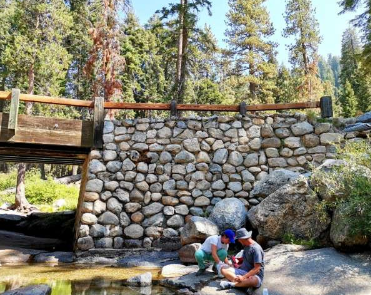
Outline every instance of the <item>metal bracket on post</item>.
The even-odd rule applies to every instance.
[[[18,89],[12,89],[11,98],[10,112],[9,116],[8,127],[9,130],[14,130],[15,132],[17,128],[18,116],[19,106],[19,102],[20,90]]]
[[[245,103],[244,101],[240,103],[239,108],[239,112],[242,116],[246,116],[247,112],[247,106],[246,101]]]
[[[172,100],[170,104],[170,113],[171,117],[176,117],[178,112],[177,111],[177,102],[174,100]]]
[[[103,146],[103,139],[104,119],[104,98],[102,97],[96,97],[94,101],[94,122],[93,126],[94,130],[93,129],[94,138],[93,147],[96,148],[102,148]]]
[[[321,97],[320,101],[321,115],[322,118],[329,118],[333,117],[333,116],[332,97],[330,96],[323,96],[325,97]]]

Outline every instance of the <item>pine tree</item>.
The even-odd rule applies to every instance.
[[[342,40],[342,52],[340,62],[341,66],[340,81],[343,89],[346,88],[346,82],[350,83],[354,92],[357,102],[358,110],[365,112],[369,108],[371,101],[371,78],[367,68],[363,66],[364,59],[362,57],[362,46],[356,31],[351,27],[344,32]]]
[[[239,84],[248,84],[248,92],[251,98],[251,102],[273,102],[274,80],[277,73],[275,58],[274,44],[267,39],[274,34],[274,29],[269,17],[269,13],[264,5],[265,0],[254,0],[250,1],[238,0],[229,0],[230,11],[227,14],[227,29],[225,33],[227,38],[228,50],[228,54],[233,61],[233,70],[232,74],[240,81]],[[244,99],[245,93],[240,99]]]
[[[199,31],[197,24],[197,15],[201,9],[205,7],[211,16],[211,0],[179,0],[179,4],[170,4],[169,7],[165,7],[160,11],[162,20],[177,16],[176,20],[171,20],[166,24],[174,29],[174,32],[177,36],[177,43],[176,66],[174,86],[173,89],[174,97],[178,102],[182,102],[184,98],[187,74],[189,63],[189,45],[191,36]]]
[[[315,11],[312,7],[311,0],[288,0],[286,4],[285,18],[286,22],[286,27],[283,33],[283,37],[295,37],[295,43],[289,46],[290,57],[290,61],[293,66],[295,72],[302,84],[300,90],[302,99],[314,99],[321,94],[322,91],[320,82],[317,76],[318,69],[317,65],[318,59],[318,47],[321,41],[321,38],[319,34],[319,24],[315,17]]]
[[[101,10],[100,8],[101,13],[93,27],[89,29],[89,34],[93,41],[93,46],[85,67],[85,73],[94,79],[93,90],[95,97],[103,97],[105,101],[122,100],[122,85],[118,77],[121,72],[123,71],[125,62],[124,58],[121,56],[119,39],[120,33],[119,29],[118,14],[121,8],[128,4],[127,0],[100,0]],[[108,114],[111,120],[114,118],[114,111],[109,109]]]
[[[344,86],[341,91],[340,100],[342,107],[343,112],[342,113],[344,117],[353,117],[356,115],[357,107],[357,99],[352,88],[351,82],[347,81],[346,81]]]
[[[364,11],[354,19],[352,23],[361,29],[363,36],[362,40],[365,40],[364,44],[364,48],[362,52],[362,56],[364,60],[363,63],[364,63],[365,71],[369,75],[371,72],[371,29],[370,25],[371,21],[371,2],[368,0],[341,0],[339,3],[343,9],[342,13],[349,11],[353,12],[358,10],[360,8],[364,9]]]
[[[121,78],[123,87],[123,92],[126,99],[131,101],[140,103],[151,102],[164,102],[164,97],[169,83],[165,80],[164,69],[162,66],[163,56],[160,51],[161,45],[155,34],[149,29],[147,30],[139,24],[139,21],[131,10],[125,18],[123,26],[123,35],[121,38],[121,55],[125,58],[126,66]],[[142,112],[137,112],[137,115],[146,115]]]
[[[6,21],[9,22],[8,30],[3,37],[7,38],[2,43],[4,47],[1,56],[1,63],[7,71],[8,77],[6,87],[17,87],[29,94],[38,93],[57,96],[61,90],[61,85],[66,73],[70,57],[65,47],[64,39],[68,36],[72,23],[71,18],[63,0],[15,0],[12,5],[5,7],[8,11]],[[28,209],[30,205],[25,196],[25,188],[24,181],[26,168],[26,164],[20,163],[18,167],[17,183],[15,201],[15,207],[21,209]],[[32,115],[32,103],[26,103],[26,114]]]
[[[276,84],[277,88],[275,94],[275,103],[287,103],[294,102],[298,100],[297,93],[294,86],[294,81],[288,68],[283,65],[281,65],[278,69],[278,73],[276,81]]]

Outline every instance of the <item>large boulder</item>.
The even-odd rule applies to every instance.
[[[213,209],[209,219],[210,220],[217,225],[220,231],[227,229],[231,229],[236,230],[241,228],[245,226],[247,212],[245,206],[241,201],[236,198],[227,198],[217,203]]]
[[[353,234],[349,225],[346,218],[344,218],[347,210],[347,203],[343,203],[338,205],[334,212],[331,224],[330,235],[331,242],[333,243],[334,247],[340,250],[350,250],[356,247],[362,247],[367,246],[369,240],[366,236],[358,234]]]
[[[318,211],[317,206],[320,202],[316,194],[309,187],[307,179],[303,176],[299,176],[290,181],[290,183],[282,187],[275,192],[271,194],[258,205],[249,210],[248,214],[248,218],[254,228],[258,229],[260,235],[272,240],[281,240],[287,234],[291,234],[298,238],[306,239],[317,238],[327,229],[330,222],[330,219],[327,213]]]
[[[178,251],[179,257],[182,263],[196,263],[195,254],[195,252],[201,248],[201,244],[199,243],[192,243],[194,244],[189,244],[184,246]]]
[[[182,229],[180,233],[181,243],[183,245],[194,243],[202,242],[208,237],[213,235],[217,235],[219,233],[218,226],[211,221],[203,217],[193,216],[189,221]]]
[[[268,196],[273,193],[281,187],[287,184],[291,180],[297,178],[300,174],[287,170],[283,169],[279,169],[274,171],[266,176],[255,184],[254,188],[250,194],[251,198],[258,197],[262,197],[264,198]]]
[[[41,285],[34,285],[16,289],[2,293],[2,295],[50,295],[52,290],[50,286],[43,284]]]
[[[347,197],[347,189],[344,185],[344,176],[349,173],[353,176],[358,175],[366,177],[371,179],[371,170],[367,167],[355,164],[342,160],[328,159],[321,165],[314,170],[311,179],[311,186],[318,194],[323,200],[330,202]],[[333,175],[330,177],[331,173]]]

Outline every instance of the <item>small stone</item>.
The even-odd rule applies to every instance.
[[[88,213],[84,213],[81,218],[81,221],[83,224],[92,225],[97,223],[97,218],[94,214]]]
[[[178,228],[183,226],[184,224],[184,217],[183,217],[180,215],[174,215],[168,220],[167,221],[167,226],[171,227],[172,228]]]
[[[138,239],[142,237],[143,237],[144,231],[143,227],[137,224],[132,224],[128,226],[124,229],[124,234],[128,237],[134,239]]]
[[[199,207],[207,206],[210,205],[210,199],[206,197],[202,196],[200,197],[199,197],[195,200],[194,205],[194,206]]]
[[[301,145],[300,137],[289,137],[285,139],[284,140],[284,145],[289,148],[299,148]]]
[[[297,136],[301,136],[306,134],[311,133],[314,131],[314,128],[310,123],[306,122],[301,122],[296,124],[295,124],[291,126],[291,129],[294,135]]]
[[[223,148],[224,149],[219,149],[214,153],[213,162],[218,164],[222,164],[226,163],[228,156],[228,150]]]
[[[106,211],[98,218],[98,222],[103,225],[117,225],[119,224],[119,220],[117,216],[111,212],[107,211]]]
[[[279,148],[281,146],[281,142],[279,138],[274,137],[272,138],[267,138],[263,140],[261,146],[263,149],[270,148]]]
[[[258,154],[255,153],[247,155],[244,162],[244,166],[246,167],[250,167],[258,165],[259,161],[259,157]]]

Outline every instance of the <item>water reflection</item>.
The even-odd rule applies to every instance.
[[[52,295],[159,295],[163,294],[166,295],[175,294],[174,291],[158,285],[145,287],[133,287],[125,286],[125,281],[113,281],[98,278],[98,279],[79,281],[65,281],[45,282],[52,287]],[[31,284],[22,284],[22,280],[17,282],[13,280],[8,282],[0,283],[0,292],[7,291],[26,286]]]
[[[158,285],[158,281],[160,278],[159,269],[143,268],[126,268],[97,266],[91,265],[87,266],[74,264],[70,265],[60,265],[54,266],[47,264],[28,264],[24,265],[4,265],[0,267],[0,294],[5,291],[13,290],[22,287],[35,284],[48,284],[52,289],[52,295],[148,295],[158,295],[162,294],[166,295],[175,294],[174,290],[165,288]],[[141,274],[147,272],[152,272],[154,286],[142,288],[125,286],[125,281],[130,277]]]

